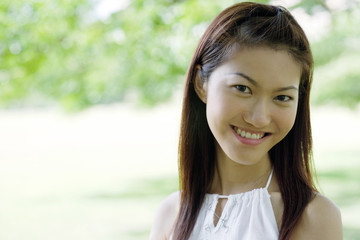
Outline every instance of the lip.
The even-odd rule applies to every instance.
[[[242,143],[247,145],[251,145],[253,146],[258,145],[265,141],[265,140],[271,136],[271,134],[267,132],[265,132],[265,135],[265,136],[259,139],[251,139],[245,138],[237,134],[234,129],[234,126],[230,126],[230,128],[233,133],[238,140]],[[264,133],[264,132],[260,132],[250,131],[246,129],[242,128],[239,128],[247,132],[258,134],[260,134]]]

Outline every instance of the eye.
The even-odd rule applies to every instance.
[[[244,93],[251,93],[251,91],[249,87],[242,85],[236,85],[235,87],[239,92]]]
[[[275,100],[282,102],[287,102],[293,99],[292,98],[292,97],[284,95],[280,95],[276,97]]]

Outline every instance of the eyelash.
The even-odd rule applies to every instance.
[[[252,92],[250,88],[244,85],[236,85],[234,86],[240,93],[247,94],[248,94]],[[275,99],[277,101],[285,103],[290,101],[294,99],[293,98],[289,96],[285,95],[278,95],[280,96],[276,96]],[[285,97],[285,101],[284,99]]]
[[[246,93],[250,92],[251,94],[251,89],[249,87],[242,85],[235,85],[235,87],[238,91],[242,93]],[[248,90],[248,92],[245,92],[245,90]]]
[[[292,100],[292,97],[284,95],[280,95],[275,98],[277,101],[284,102],[288,102]],[[279,98],[285,98],[288,100],[282,100]]]

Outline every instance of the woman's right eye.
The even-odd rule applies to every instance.
[[[249,87],[242,85],[235,85],[235,87],[239,92],[244,93],[251,93],[251,91]]]

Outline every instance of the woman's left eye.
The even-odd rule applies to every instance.
[[[236,85],[235,87],[239,92],[246,93],[250,93],[251,91],[249,87],[242,85]]]
[[[284,95],[280,95],[276,97],[276,101],[277,100],[281,102],[287,102],[291,100],[292,98],[289,96]]]

